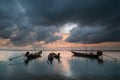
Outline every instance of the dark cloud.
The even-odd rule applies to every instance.
[[[3,38],[7,38],[11,40],[13,44],[18,45],[24,45],[31,44],[36,41],[44,41],[47,43],[55,41],[62,38],[60,36],[56,36],[55,33],[58,32],[62,25],[72,22],[73,23],[79,24],[80,25],[72,30],[71,29],[70,35],[66,41],[73,42],[82,42],[86,41],[88,43],[98,43],[110,41],[118,41],[120,40],[120,36],[119,34],[120,30],[119,25],[120,27],[120,0],[9,0],[0,0],[0,37]]]
[[[61,36],[57,36],[56,37],[55,32],[58,32],[56,31],[60,29],[56,29],[55,27],[45,27],[41,26],[43,27],[39,26],[38,26],[31,28],[31,31],[30,28],[28,32],[28,29],[24,29],[23,27],[23,29],[19,29],[15,30],[15,37],[14,34],[11,38],[11,40],[15,45],[19,46],[28,45],[33,43],[37,41],[39,42],[40,41],[45,41],[45,43],[53,42],[57,40],[63,38]]]
[[[119,16],[120,11],[120,7],[119,5],[120,1],[118,0],[83,0],[51,0],[52,1],[48,0],[26,0],[22,2],[24,6],[25,6],[27,10],[27,14],[30,18],[30,21],[34,24],[52,25],[58,24],[62,24],[68,22],[77,22],[84,25],[96,24],[100,24],[103,25],[111,22],[113,23],[118,21],[119,23],[119,19],[120,15]]]
[[[57,26],[53,26],[49,25],[47,26],[40,24],[38,25],[37,23],[33,24],[34,21],[30,21],[35,18],[32,17],[31,15],[31,18],[27,12],[27,7],[28,9],[27,5],[25,8],[21,3],[23,3],[18,0],[11,0],[11,2],[10,2],[6,0],[1,0],[0,3],[1,4],[0,7],[0,24],[1,22],[0,27],[0,38],[9,39],[11,40],[14,45],[18,46],[22,46],[32,44],[37,41],[45,41],[45,43],[47,43],[55,41],[62,38],[60,37],[62,36],[58,36],[54,34],[57,32],[59,32],[59,28],[55,27]],[[41,14],[37,15],[40,19],[39,15]],[[39,18],[34,19],[36,20]],[[29,3],[29,2],[30,1],[26,2]],[[37,3],[36,6],[38,6]],[[40,20],[39,22],[41,22]],[[32,11],[32,8],[31,9]]]
[[[74,28],[71,32],[71,34],[67,39],[66,41],[71,42],[82,43],[86,43],[91,44],[91,43],[95,44],[95,43],[110,42],[116,42],[114,41],[119,42],[120,41],[120,37],[119,33],[120,31],[120,27],[119,26],[115,28],[113,25],[111,28],[105,28],[107,27],[100,28],[102,27],[93,27],[95,28],[87,27],[78,27]]]
[[[56,34],[54,33],[59,31],[59,29],[53,26],[51,27],[42,27],[38,26],[40,27],[36,27],[34,31],[37,35],[37,40],[42,40],[48,43],[49,42],[53,42],[57,40],[63,38],[60,36],[54,35]],[[42,36],[41,37],[41,35],[42,35]]]

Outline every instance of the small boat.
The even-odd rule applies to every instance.
[[[62,57],[60,55],[60,53],[56,54],[57,53],[53,53],[53,57],[58,60],[59,63],[61,63],[60,57],[61,59]]]
[[[54,57],[52,53],[51,52],[48,56],[48,61],[47,62],[48,64],[52,64],[52,63],[54,59]]]
[[[42,51],[42,50],[38,52],[33,54],[29,52],[26,52],[25,57],[26,55],[27,59],[32,58],[36,58],[41,57]]]
[[[26,52],[25,57],[26,55],[26,58],[24,62],[26,63],[24,64],[28,64],[29,62],[30,61],[37,58],[41,57],[42,51],[42,50],[38,52],[33,54],[29,52]]]
[[[102,51],[97,51],[97,53],[96,54],[90,53],[84,53],[76,52],[72,50],[71,52],[73,53],[73,56],[80,57],[92,58],[96,58],[97,60],[100,56],[104,55],[102,53]]]
[[[54,57],[52,53],[51,52],[48,56],[48,60],[51,61],[55,60],[54,59]]]
[[[61,56],[60,58],[60,53],[57,54],[53,52],[54,53],[50,53],[48,56],[48,60],[47,62],[48,64],[52,64],[52,63],[54,59],[54,58],[58,60],[59,64],[61,61],[60,60]]]
[[[60,57],[61,59],[60,54],[59,52],[58,54],[52,53],[54,58],[59,59]]]

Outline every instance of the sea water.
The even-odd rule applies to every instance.
[[[118,51],[103,51],[103,54],[108,55],[110,56],[103,56],[102,61],[100,61],[96,59],[92,59],[80,57],[76,57],[72,56],[73,54],[69,51],[43,51],[41,57],[30,61],[27,62],[29,63],[25,63],[25,56],[20,57],[12,60],[9,59],[23,54],[27,51],[0,51],[0,80],[120,80],[120,52]],[[60,60],[56,59],[55,59],[51,62],[48,61],[48,54],[53,52],[56,53],[61,53],[61,57]],[[115,59],[116,58],[118,59]]]

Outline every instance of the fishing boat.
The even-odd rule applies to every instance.
[[[60,53],[57,54],[53,53],[53,57],[57,59],[61,58],[60,55]]]
[[[48,61],[47,62],[48,64],[52,64],[52,63],[54,59],[54,58],[58,60],[59,64],[61,62],[60,59],[61,58],[60,53],[57,54],[53,52],[52,54],[51,52],[48,56]]]
[[[103,51],[97,51],[97,53],[96,54],[90,53],[85,53],[77,52],[72,50],[71,52],[73,53],[73,56],[80,57],[93,58],[99,59],[98,58],[103,55],[102,52]]]
[[[10,62],[11,61],[14,59],[21,58],[19,57],[25,56],[26,57],[24,61],[26,65],[27,64],[28,64],[30,60],[31,60],[41,57],[42,51],[41,49],[41,51],[33,53],[27,52],[26,53],[16,57],[10,58]]]
[[[29,52],[26,52],[25,57],[26,55],[26,59],[24,60],[25,64],[28,64],[29,62],[30,61],[37,58],[41,57],[42,51],[42,50],[38,52],[33,54]]]
[[[33,54],[29,52],[26,52],[25,55],[27,58],[28,59],[32,58],[36,58],[41,57],[42,51],[42,50],[38,52]]]

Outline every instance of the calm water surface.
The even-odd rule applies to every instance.
[[[43,57],[39,58],[29,61],[29,63],[24,63],[24,57],[22,57],[15,59],[11,61],[8,59],[10,58],[18,56],[26,52],[24,51],[0,51],[0,80],[120,80],[120,52],[114,51],[111,52],[109,51],[104,52],[104,54],[117,58],[117,61],[112,58],[105,56],[103,56],[103,62],[101,62],[97,60],[90,59],[78,57],[72,57],[72,53],[69,51],[53,51],[56,53],[60,52],[62,57],[59,62],[57,59],[54,59],[52,63],[48,62],[47,57],[50,52],[54,52],[52,51],[43,51],[42,56]]]

